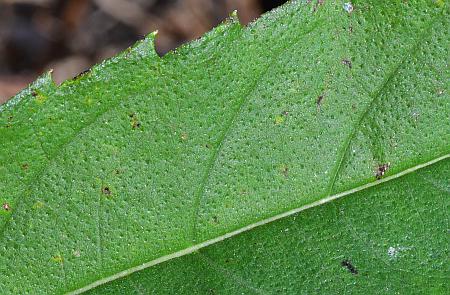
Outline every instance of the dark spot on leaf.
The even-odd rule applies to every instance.
[[[389,168],[390,167],[390,163],[388,162],[389,163],[385,163],[378,166],[376,171],[375,175],[378,180],[382,178],[385,173]]]
[[[352,62],[348,59],[344,59],[342,60],[342,64],[343,64],[347,66],[351,69],[352,67]]]
[[[209,144],[205,144],[205,147],[209,149],[210,147],[210,145]]]
[[[8,116],[8,121],[11,121],[13,118],[12,114],[11,116]]]
[[[129,114],[131,125],[133,129],[137,129],[141,127],[141,123],[138,119],[136,114],[134,113],[130,113],[132,114]]]
[[[321,106],[321,105],[325,96],[326,95],[322,94],[320,95],[319,95],[316,101],[317,107],[319,111]]]
[[[82,77],[90,72],[90,69],[89,69],[82,71],[82,72],[75,76],[72,80],[76,80]]]
[[[358,274],[358,270],[356,268],[350,261],[346,259],[345,261],[344,259],[341,263],[342,266],[347,268],[351,273],[355,275]]]
[[[282,174],[283,174],[284,177],[288,177],[289,170],[287,165],[282,165],[280,169]]]
[[[7,211],[11,210],[11,208],[9,204],[7,203],[3,203],[2,207],[3,209],[3,210]]]
[[[33,90],[31,93],[31,94],[33,97],[37,97],[38,95],[37,91]]]
[[[105,186],[106,187],[102,187],[102,193],[105,195],[109,195],[107,196],[111,195],[112,192],[111,191],[109,187]]]
[[[212,218],[214,223],[218,223],[218,217],[217,216],[213,216]]]
[[[29,164],[27,163],[23,163],[21,166],[22,169],[24,170],[28,170],[29,166]]]
[[[350,25],[348,31],[349,29],[349,33],[353,33],[353,27],[351,26]]]

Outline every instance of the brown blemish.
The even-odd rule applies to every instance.
[[[103,186],[101,190],[104,195],[110,196],[112,192],[111,191],[109,187],[107,186]]]
[[[346,267],[351,273],[355,275],[358,274],[358,270],[356,268],[350,261],[346,259],[341,262],[341,266]]]
[[[38,95],[37,91],[35,90],[34,89],[31,93],[31,94],[33,97],[37,97]]]
[[[350,70],[352,67],[352,62],[348,59],[343,59],[342,62],[342,64],[347,65]]]
[[[132,114],[129,114],[131,125],[133,129],[137,129],[141,127],[141,124],[137,117],[135,113],[130,113]]]
[[[180,137],[182,141],[186,141],[188,138],[188,134],[186,132],[182,132]]]
[[[385,172],[389,169],[390,165],[389,161],[388,163],[385,163],[378,166],[375,175],[377,180],[379,180],[384,176]]]
[[[8,211],[12,210],[11,209],[11,208],[9,204],[5,202],[2,206],[3,210]]]
[[[323,101],[325,97],[325,96],[326,95],[322,94],[318,96],[316,102],[317,107],[320,112],[320,108]]]
[[[287,165],[282,165],[280,168],[280,170],[284,177],[288,177],[289,171],[289,169]]]
[[[22,170],[28,170],[29,168],[29,164],[27,163],[23,163],[21,166]]]

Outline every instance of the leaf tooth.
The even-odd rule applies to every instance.
[[[144,58],[149,58],[158,57],[158,55],[155,48],[155,40],[158,34],[158,30],[156,30],[146,35],[144,39],[137,41],[134,45],[124,52],[122,53],[126,58],[130,58],[130,57],[139,59]]]
[[[233,10],[229,15],[224,22],[229,22],[235,24],[241,24],[240,21],[238,14],[238,11],[237,10]]]

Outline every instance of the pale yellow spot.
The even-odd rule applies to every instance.
[[[94,100],[90,97],[86,97],[84,101],[85,104],[89,106],[90,106],[92,105]]]
[[[63,263],[64,261],[63,257],[62,256],[58,254],[59,255],[56,255],[52,257],[52,261],[58,263]]]
[[[47,100],[47,96],[43,95],[44,94],[37,93],[35,97],[35,99],[36,103],[41,104],[42,104]]]
[[[284,116],[280,115],[277,115],[275,118],[275,124],[278,125],[283,123],[285,119]]]
[[[37,201],[33,206],[32,208],[35,209],[39,209],[43,207],[44,205],[44,203],[40,201]]]

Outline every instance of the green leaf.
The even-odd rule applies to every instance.
[[[94,67],[90,72],[56,87],[49,72],[0,108],[0,229],[0,288],[4,294],[80,293],[89,290],[95,293],[312,293],[407,292],[445,293],[448,287],[448,220],[450,128],[448,86],[448,5],[441,1],[352,1],[351,8],[340,1],[294,1],[268,14],[244,29],[234,16],[201,39],[159,59],[153,48],[154,33],[119,56]]]

